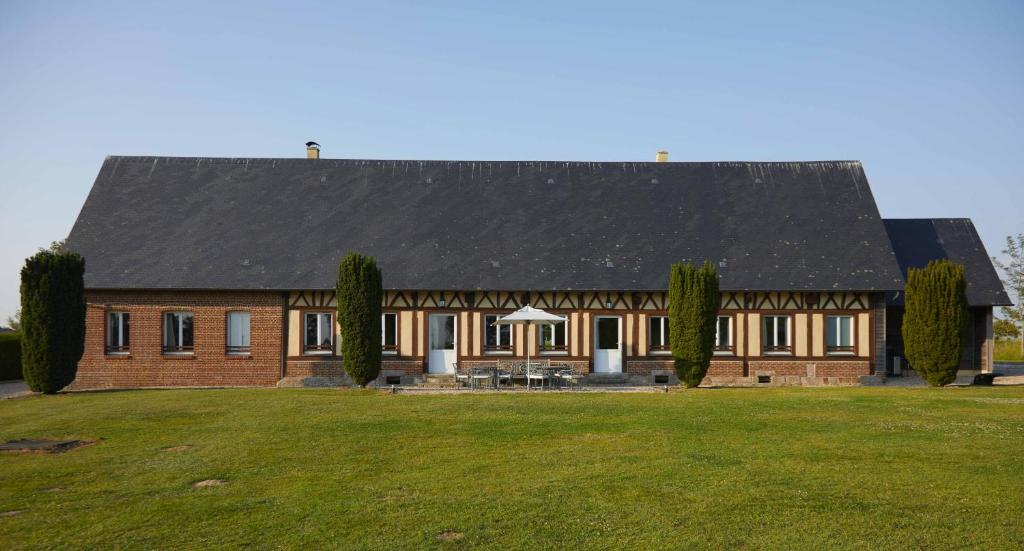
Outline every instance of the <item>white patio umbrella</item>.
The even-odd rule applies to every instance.
[[[527,362],[526,366],[527,372],[527,384],[529,387],[530,363],[530,349],[528,345],[529,331],[534,323],[555,323],[564,321],[564,317],[548,313],[543,310],[527,305],[511,314],[500,318],[493,325],[506,324],[523,324],[527,326]]]

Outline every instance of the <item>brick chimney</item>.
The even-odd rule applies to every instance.
[[[313,141],[306,142],[307,159],[319,159],[320,148],[319,144]]]
[[[656,152],[655,162],[662,163],[668,162],[668,152],[663,150]]]

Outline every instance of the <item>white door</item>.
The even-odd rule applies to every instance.
[[[617,316],[596,316],[594,331],[595,339],[594,362],[594,372],[599,373],[622,373],[622,367],[621,318]]]
[[[456,345],[456,323],[454,314],[430,314],[429,319],[429,332],[428,373],[455,373],[454,364],[457,360]]]

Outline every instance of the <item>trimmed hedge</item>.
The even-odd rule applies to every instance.
[[[0,381],[15,380],[22,379],[21,352],[21,337],[20,333],[0,333]]]

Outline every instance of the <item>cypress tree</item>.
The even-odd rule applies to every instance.
[[[381,365],[381,307],[383,294],[381,272],[373,258],[355,253],[350,253],[339,263],[337,289],[338,319],[342,337],[341,348],[345,370],[356,385],[363,386],[377,378]]]
[[[905,354],[913,369],[934,387],[954,382],[962,355],[964,332],[967,326],[968,312],[965,291],[965,274],[963,265],[944,260],[932,261],[923,269],[909,268],[905,293],[905,311],[902,328]]]
[[[82,256],[54,245],[50,250],[42,250],[28,259],[21,271],[21,300],[22,365],[25,381],[31,390],[48,394],[55,393],[75,380],[78,362],[84,352],[85,321],[84,276],[85,263]]]
[[[688,264],[675,264],[671,267],[669,287],[669,321],[670,343],[676,372],[679,379],[689,388],[698,386],[707,373],[713,352],[715,329],[720,304],[718,278],[715,268],[710,262],[706,262],[699,270]]]

